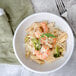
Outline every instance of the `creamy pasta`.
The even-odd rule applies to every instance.
[[[47,23],[49,22],[46,21],[42,21],[44,22],[35,22],[28,28],[26,30],[27,35],[25,37],[25,51],[26,57],[29,57],[34,61],[40,64],[44,64],[46,62],[51,62],[56,60],[56,59],[61,57],[64,56],[64,53],[66,49],[66,43],[67,37],[68,37],[66,32],[63,31],[56,27],[54,22]]]

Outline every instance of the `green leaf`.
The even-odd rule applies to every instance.
[[[56,45],[55,52],[54,56],[55,58],[60,57],[59,47],[57,46]]]
[[[56,53],[54,55],[55,58],[60,57],[60,55]]]
[[[35,39],[32,39],[33,44],[36,50],[40,50],[41,48],[40,41],[38,39],[34,38]]]
[[[44,33],[46,34],[42,34],[41,37],[45,37],[44,36],[56,38],[56,36],[53,36],[55,35],[48,33]]]

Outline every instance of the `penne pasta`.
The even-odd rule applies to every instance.
[[[58,38],[58,42],[61,43],[65,41],[66,41],[67,37],[68,37],[66,33],[62,33]]]
[[[55,58],[52,56],[48,56],[50,57],[46,58],[46,61],[50,63],[50,62],[55,61]]]
[[[29,51],[27,51],[25,55],[27,57],[29,57],[31,52]]]
[[[31,55],[30,58],[32,59],[36,59],[35,60],[40,58],[34,55]]]
[[[26,53],[26,57],[29,57],[30,58],[35,62],[39,64],[44,64],[46,62],[50,63],[56,60],[57,59],[58,59],[63,56],[64,56],[64,52],[66,51],[66,43],[67,45],[66,41],[68,36],[67,33],[66,33],[58,28],[56,27],[55,26],[55,22],[48,23],[47,21],[44,21],[40,22],[35,22],[28,28],[26,30],[27,35],[26,36],[24,42],[25,40]],[[27,51],[28,50],[30,51]]]
[[[32,60],[39,64],[44,64],[45,63],[44,60],[36,59],[34,59]]]

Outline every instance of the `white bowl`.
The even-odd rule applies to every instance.
[[[13,46],[15,54],[17,58],[22,65],[29,70],[33,72],[40,73],[48,73],[53,72],[59,69],[65,65],[67,63],[71,56],[74,48],[74,37],[72,31],[67,22],[60,17],[56,15],[49,13],[36,13],[38,14],[34,14],[26,18],[20,23],[15,32],[13,40]],[[26,34],[25,31],[26,28],[28,27],[34,22],[44,21],[45,20],[49,21],[47,22],[52,22],[52,21],[56,23],[56,26],[60,28],[61,30],[65,31],[68,35],[67,43],[67,47],[66,52],[63,58],[61,58],[58,60],[56,60],[56,61],[49,64],[46,63],[42,65],[40,65],[34,62],[30,59],[27,59],[25,56],[25,48],[24,43],[25,45],[24,40],[24,38]],[[27,49],[27,46],[26,47]]]

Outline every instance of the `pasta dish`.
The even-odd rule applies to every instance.
[[[44,22],[34,22],[31,26],[26,29],[26,35],[24,40],[25,42],[25,56],[28,58],[30,58],[37,63],[42,64],[46,63],[47,61],[48,63],[54,61],[59,58],[64,56],[64,54],[66,50],[66,45],[67,37],[68,37],[67,33],[63,31],[57,27],[55,26],[55,22],[51,22],[49,23],[46,21],[42,21]]]

